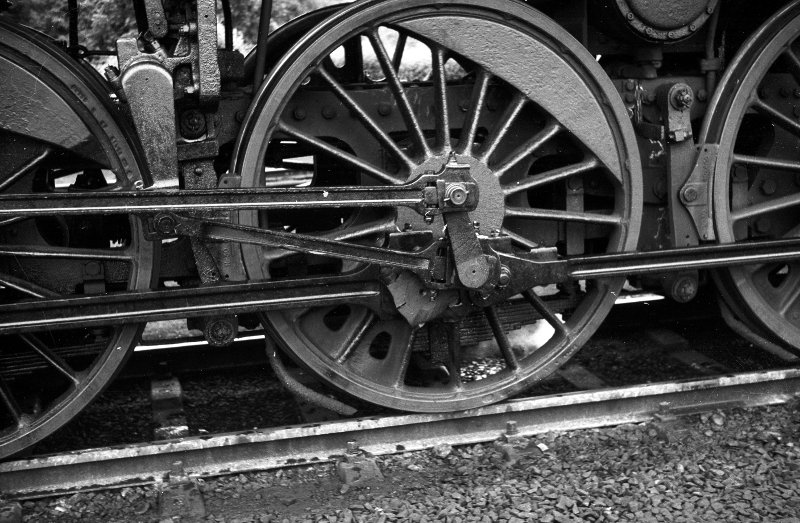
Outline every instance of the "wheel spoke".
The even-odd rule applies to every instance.
[[[444,326],[448,342],[448,371],[450,375],[450,381],[449,385],[457,390],[462,388],[461,373],[461,352],[460,325],[456,322],[445,322]]]
[[[432,70],[435,92],[435,104],[436,122],[437,140],[441,154],[447,154],[451,151],[450,136],[449,111],[446,86],[446,73],[444,65],[446,61],[445,50],[437,46],[431,47],[432,63]]]
[[[506,197],[544,185],[568,178],[575,175],[597,168],[600,164],[596,158],[590,158],[582,162],[551,170],[534,175],[530,177],[525,182],[518,182],[514,185],[508,185],[503,187],[503,192]]]
[[[357,325],[351,332],[347,339],[337,350],[333,355],[333,359],[339,364],[344,363],[353,353],[358,346],[363,340],[365,336],[375,324],[378,318],[373,314],[367,314]]]
[[[303,132],[280,120],[278,124],[278,129],[292,137],[305,143],[323,152],[346,162],[355,167],[364,171],[388,184],[400,185],[403,180],[384,170],[370,164],[353,155],[339,149],[318,138]]]
[[[3,379],[0,376],[0,400],[12,417],[17,427],[22,426],[23,416],[22,411],[13,396],[10,390]]]
[[[430,156],[431,152],[423,133],[422,129],[395,68],[379,35],[377,29],[369,32],[367,36],[373,48],[382,70],[386,77],[390,89],[395,98],[407,127],[413,136],[424,156]]]
[[[781,170],[800,172],[800,162],[762,157],[753,156],[738,154],[734,154],[733,161],[734,163],[750,165],[754,165],[759,167],[763,167]]]
[[[498,122],[497,126],[492,132],[489,140],[483,147],[478,156],[481,159],[488,162],[490,158],[515,121],[528,99],[523,93],[517,91]]]
[[[796,82],[800,83],[800,59],[794,51],[789,47],[783,51],[782,55],[784,60]]]
[[[779,305],[778,310],[781,315],[785,317],[793,307],[800,297],[800,281],[796,278],[794,278],[794,286],[786,295],[782,297]]]
[[[502,228],[501,230],[502,234],[504,234],[512,238],[513,240],[529,249],[536,249],[540,247],[540,245],[511,230],[507,228]]]
[[[112,261],[132,261],[134,254],[127,249],[109,250],[76,248],[52,246],[46,245],[0,245],[0,257],[4,257],[11,256],[16,257],[74,259],[86,259]]]
[[[780,111],[758,98],[754,98],[752,102],[752,106],[754,109],[771,118],[776,124],[792,134],[796,136],[800,136],[800,123],[795,121],[781,113]]]
[[[1,182],[0,183],[0,192],[4,191],[43,162],[51,154],[52,149],[48,148],[21,166],[15,171]]]
[[[406,33],[399,33],[398,38],[392,58],[392,66],[397,72],[400,68],[407,40],[408,37]]]
[[[508,367],[514,370],[519,369],[519,363],[512,349],[507,335],[504,330],[495,306],[484,307],[483,310],[496,341]]]
[[[73,369],[60,357],[52,351],[37,339],[30,335],[23,334],[18,337],[43,358],[54,368],[71,381],[75,386],[79,385],[80,381]]]
[[[546,304],[542,299],[531,290],[525,290],[522,294],[535,310],[559,333],[564,336],[569,336],[569,331],[565,323],[558,318],[555,314]]]
[[[800,205],[800,193],[796,193],[757,204],[738,210],[732,211],[730,216],[732,221],[736,222],[763,214],[794,207]]]
[[[59,296],[59,294],[55,292],[35,284],[8,274],[0,273],[0,285],[10,288],[35,298],[54,298]]]
[[[460,154],[472,153],[474,146],[474,142],[483,106],[484,105],[490,79],[492,75],[483,68],[479,68],[476,77],[471,97],[469,110],[465,119],[458,145],[457,150]]]
[[[403,151],[398,146],[392,139],[366,111],[349,95],[344,87],[322,66],[317,70],[324,80],[329,84],[333,91],[342,102],[362,123],[378,140],[384,147],[390,151],[410,170],[414,168],[415,164],[409,156]]]
[[[494,169],[494,172],[497,177],[501,177],[505,174],[512,168],[523,160],[527,158],[548,141],[561,131],[561,126],[556,122],[551,120],[545,127],[531,138],[528,142],[524,144],[511,154],[509,159]]]
[[[617,225],[622,223],[621,217],[613,214],[602,214],[586,212],[574,212],[550,209],[511,207],[507,207],[506,212],[506,217],[560,221]]]

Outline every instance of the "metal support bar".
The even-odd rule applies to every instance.
[[[414,253],[348,243],[335,240],[296,233],[277,231],[227,223],[179,217],[175,216],[174,229],[175,233],[205,240],[223,241],[277,247],[283,249],[328,256],[413,270],[424,274],[432,270],[433,264],[432,257],[439,245],[435,245],[418,253]],[[157,222],[162,222],[175,215],[161,215],[155,218]]]
[[[707,269],[763,263],[773,263],[800,259],[800,239],[792,239],[758,242],[742,242],[734,244],[708,245],[678,249],[671,249],[659,251],[623,253],[576,258],[549,263],[565,264],[567,276],[571,279],[588,279],[628,275],[683,271],[697,269]]]
[[[669,412],[700,412],[721,408],[763,406],[784,403],[796,397],[800,388],[800,370],[789,370],[765,371],[683,382],[660,383],[520,399],[465,411],[439,414],[416,414],[366,418],[189,438],[180,440],[116,448],[93,449],[52,456],[0,463],[0,490],[10,499],[27,499],[110,487],[152,484],[169,472],[175,461],[181,461],[189,476],[210,477],[331,461],[342,457],[349,441],[356,441],[361,449],[375,455],[384,455],[430,448],[442,442],[458,445],[495,441],[503,434],[509,421],[515,421],[520,437],[552,431],[564,431],[650,421],[668,405]]]
[[[33,331],[44,328],[51,329],[131,323],[212,315],[216,313],[232,314],[338,304],[360,304],[379,309],[382,287],[376,281],[356,280],[352,277],[347,277],[256,283],[208,285],[197,288],[126,292],[95,296],[84,296],[36,300],[0,306],[0,334]]]
[[[292,188],[258,188],[191,190],[172,190],[66,193],[0,194],[0,218],[24,216],[107,214],[149,214],[161,212],[206,211],[217,209],[232,211],[252,209],[262,210],[362,207],[382,207],[403,206],[410,207],[421,213],[439,214],[440,209],[472,211],[477,205],[477,200],[470,196],[461,207],[452,208],[443,204],[435,186],[429,187],[429,182],[435,181],[437,175],[424,175],[410,184],[374,187],[354,186]]]
[[[259,30],[256,51],[256,60],[254,68],[253,89],[254,93],[262,83],[266,68],[267,54],[267,45],[273,0],[262,0],[260,13]]]

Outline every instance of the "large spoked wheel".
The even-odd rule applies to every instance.
[[[141,156],[133,144],[137,141],[120,127],[107,93],[94,74],[36,33],[0,23],[0,95],[6,103],[0,104],[0,142],[4,151],[0,163],[0,192],[22,194],[48,192],[130,189],[142,181]],[[153,274],[154,244],[144,239],[139,221],[126,216],[100,216],[84,215],[75,217],[11,218],[0,221],[0,303],[7,304],[37,298],[99,294],[111,291],[149,288]],[[11,456],[33,445],[69,421],[94,398],[113,377],[138,339],[140,326],[107,326],[99,328],[80,328],[52,330],[0,337],[0,458]]]
[[[800,137],[800,122],[797,116],[800,87],[800,3],[796,2],[784,8],[746,42],[726,73],[714,98],[701,137],[702,142],[721,144],[714,179],[714,216],[719,241],[723,243],[796,237],[800,236]],[[780,262],[725,269],[717,275],[722,292],[732,309],[742,315],[741,319],[766,332],[770,338],[800,350],[800,264]]]
[[[370,0],[343,9],[307,34],[272,70],[245,120],[232,167],[242,178],[242,186],[345,185],[377,186],[403,183],[425,173],[441,172],[450,159],[468,166],[480,189],[480,204],[470,215],[482,234],[508,237],[517,252],[554,246],[563,255],[624,251],[635,247],[639,224],[640,168],[632,128],[612,84],[590,55],[560,27],[523,3],[507,2],[458,1],[433,4],[420,0],[398,2]],[[384,267],[380,275],[395,303],[387,313],[349,305],[290,310],[268,314],[268,326],[283,348],[333,387],[367,401],[394,408],[415,411],[443,411],[471,408],[506,398],[556,369],[588,339],[612,306],[623,279],[578,282],[531,289],[520,298],[486,307],[472,301],[469,293],[449,289],[434,294],[412,275]],[[238,218],[244,224],[323,236],[368,245],[387,245],[394,232],[392,247],[416,250],[428,230],[434,239],[444,235],[441,219],[428,223],[407,208],[243,213]],[[249,277],[274,279],[353,273],[358,265],[318,256],[247,246],[243,249]],[[493,346],[502,357],[494,373],[477,377],[460,366],[461,354],[480,344]]]

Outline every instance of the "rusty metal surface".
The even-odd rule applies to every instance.
[[[731,375],[710,379],[672,383],[661,383],[516,400],[472,410],[442,414],[421,414],[359,419],[184,439],[118,448],[95,449],[0,464],[0,489],[10,498],[22,499],[75,491],[158,482],[171,470],[175,461],[181,461],[189,476],[211,476],[261,470],[342,459],[349,441],[355,441],[361,449],[380,455],[430,448],[438,443],[465,444],[496,440],[504,432],[508,421],[516,422],[519,434],[525,436],[551,431],[573,430],[647,421],[656,414],[691,413],[723,408],[761,406],[787,402],[800,394],[800,368]]]

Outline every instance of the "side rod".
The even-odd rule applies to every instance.
[[[424,184],[417,182],[398,186],[305,188],[249,188],[214,190],[101,191],[100,192],[13,194],[0,195],[0,218],[43,216],[52,215],[131,214],[150,214],[156,212],[197,211],[220,209],[230,211],[253,209],[263,210],[325,208],[406,206],[417,209],[424,205]]]

